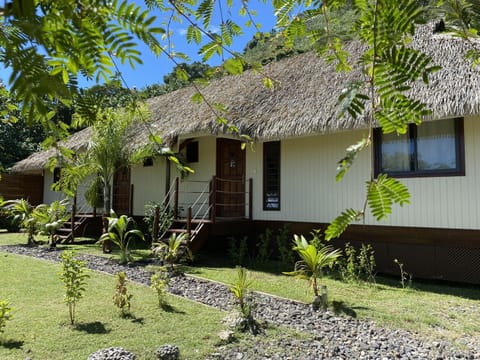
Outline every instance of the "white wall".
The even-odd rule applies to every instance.
[[[156,157],[153,161],[153,166],[144,167],[142,164],[132,166],[131,171],[131,182],[134,186],[133,203],[133,215],[140,216],[144,216],[144,206],[150,201],[161,202],[164,200],[165,192],[166,170],[166,160],[162,157]]]
[[[285,140],[281,141],[281,211],[262,211],[263,144],[256,144],[254,152],[247,150],[247,177],[254,177],[254,220],[272,220],[318,222],[329,222],[347,208],[362,209],[365,193],[365,183],[370,177],[370,150],[361,154],[351,170],[339,184],[335,182],[337,161],[345,155],[345,149],[362,138],[363,131],[355,131],[335,134]],[[411,204],[403,207],[395,206],[389,220],[378,222],[368,216],[366,224],[403,226],[476,229],[480,229],[480,192],[477,188],[480,184],[480,164],[476,159],[480,158],[480,131],[480,118],[466,118],[464,123],[465,131],[465,158],[466,176],[409,178],[400,180],[408,187],[412,197]]]
[[[55,191],[51,189],[53,182],[53,173],[46,169],[44,171],[44,193],[43,202],[46,204],[50,204],[57,200],[61,200],[67,198],[63,192],[59,191]],[[85,192],[86,191],[91,180],[91,176],[89,178],[79,185],[77,193],[77,212],[91,212],[94,210],[87,203],[84,196]]]

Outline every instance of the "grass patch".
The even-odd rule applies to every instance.
[[[466,286],[436,283],[414,282],[413,289],[401,289],[398,279],[378,277],[378,284],[374,285],[347,283],[331,277],[326,277],[320,280],[320,284],[327,286],[330,305],[331,309],[337,313],[363,319],[373,319],[381,326],[410,330],[431,338],[444,338],[455,342],[460,339],[466,334],[480,340],[480,289]],[[250,270],[251,277],[255,280],[251,287],[255,290],[304,302],[311,302],[313,298],[312,292],[306,281],[294,278],[278,273],[272,273],[275,264],[267,267],[267,271],[258,268]],[[183,270],[189,274],[228,284],[234,282],[236,278],[236,270],[234,266],[211,266],[212,262],[208,260],[207,265],[183,266]]]
[[[14,308],[13,318],[8,322],[4,333],[0,338],[0,359],[21,359],[27,357],[37,359],[64,359],[67,353],[70,359],[85,359],[91,353],[101,348],[113,346],[120,346],[136,353],[139,359],[153,359],[155,348],[166,343],[174,343],[180,347],[183,358],[200,359],[207,353],[214,351],[214,346],[218,339],[216,335],[222,328],[221,321],[223,312],[173,296],[167,296],[173,311],[167,312],[158,309],[156,296],[152,290],[144,286],[128,283],[129,293],[133,294],[132,303],[132,317],[122,318],[112,301],[115,280],[112,276],[90,272],[85,297],[77,304],[77,325],[69,326],[68,309],[63,300],[63,286],[58,277],[60,265],[18,255],[0,253],[0,298],[8,300]]]

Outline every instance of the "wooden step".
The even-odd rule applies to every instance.
[[[191,222],[192,224],[196,224],[207,223],[209,224],[214,223],[211,220],[205,219],[206,220],[198,219],[192,219]],[[173,223],[177,222],[180,223],[187,223],[187,219],[183,219],[183,218],[181,219],[175,219],[174,218]]]

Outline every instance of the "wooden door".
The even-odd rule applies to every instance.
[[[113,186],[113,190],[112,207],[117,214],[118,215],[130,215],[130,190],[131,186],[130,181],[130,167],[123,167],[116,171],[114,177]]]
[[[217,191],[216,200],[217,204],[216,209],[216,216],[221,217],[241,217],[245,216],[245,152],[241,147],[241,142],[236,140],[226,139],[217,139],[217,182],[216,187]]]

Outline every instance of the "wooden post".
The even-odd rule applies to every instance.
[[[253,218],[253,179],[251,178],[249,178],[249,206],[248,204],[249,212],[249,220],[252,220]]]
[[[95,205],[93,208],[93,218],[96,218],[97,214],[97,209]]]
[[[178,209],[179,187],[179,179],[177,176],[175,179],[174,202],[174,219],[177,219],[178,217]]]
[[[215,224],[216,214],[216,176],[213,176],[211,182],[210,190],[211,200],[211,209],[210,218],[213,224],[214,222]]]
[[[75,241],[74,240],[75,222],[76,211],[77,203],[77,199],[76,192],[73,198],[73,203],[71,209],[71,242]]]
[[[187,209],[187,222],[186,224],[188,237],[189,241],[191,238],[191,227],[192,209],[193,208],[189,207]]]
[[[158,239],[159,227],[160,209],[158,205],[157,207],[156,205],[154,214],[153,231],[153,237],[152,241],[157,241]]]
[[[129,210],[129,216],[133,216],[133,208],[134,190],[134,184],[131,184],[130,189],[130,193]]]

